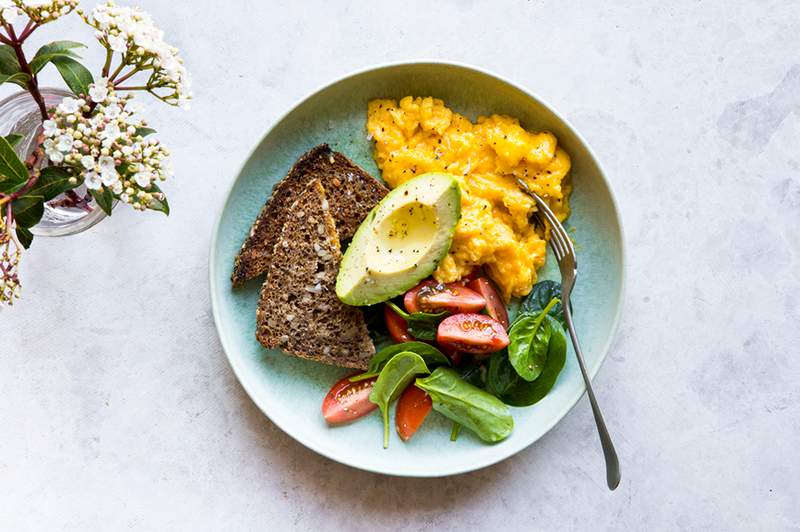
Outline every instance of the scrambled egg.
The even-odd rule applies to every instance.
[[[442,283],[455,281],[481,265],[498,286],[504,299],[528,294],[537,279],[536,270],[544,264],[547,235],[539,233],[528,220],[536,208],[533,200],[518,188],[514,180],[521,177],[533,191],[544,197],[561,221],[569,215],[568,197],[572,187],[564,180],[570,168],[570,159],[567,153],[557,146],[557,139],[550,132],[529,132],[521,127],[518,120],[507,116],[478,117],[476,124],[445,107],[443,100],[408,96],[400,100],[374,100],[369,103],[367,129],[376,142],[375,158],[384,179],[392,188],[419,174],[434,171],[445,171],[457,177],[462,191],[462,217],[457,226],[449,253],[439,264],[433,276]]]

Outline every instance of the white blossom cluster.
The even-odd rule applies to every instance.
[[[88,98],[95,106],[93,111],[89,101],[70,97],[64,98],[43,124],[45,140],[43,146],[46,154],[53,163],[67,168],[82,178],[86,187],[91,190],[109,189],[115,197],[139,210],[153,207],[154,202],[162,201],[165,197],[157,188],[156,182],[164,180],[172,174],[168,161],[169,151],[155,139],[146,139],[139,133],[146,125],[136,114],[137,110],[130,94],[118,96],[105,79],[90,85]]]
[[[12,24],[21,16],[26,15],[33,21],[39,24],[50,22],[73,11],[78,6],[78,0],[0,0],[0,22],[7,24]]]
[[[127,62],[144,70],[153,70],[147,84],[149,89],[166,89],[168,92],[160,98],[168,103],[187,108],[192,97],[190,77],[179,54],[179,50],[164,41],[164,32],[157,27],[149,14],[137,8],[118,6],[111,0],[97,6],[92,11],[90,16],[83,15],[86,22],[96,29],[95,35],[99,41],[112,51],[122,54]]]

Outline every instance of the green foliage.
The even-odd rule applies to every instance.
[[[408,330],[409,334],[415,338],[422,340],[432,341],[436,339],[438,326],[441,321],[449,315],[447,311],[436,313],[417,312],[410,314],[406,312],[393,302],[387,300],[386,304],[407,322]]]
[[[538,314],[554,298],[560,301],[550,309],[549,314],[558,320],[564,326],[564,317],[561,299],[561,287],[560,283],[550,280],[545,280],[536,284],[528,295],[522,300],[519,311],[520,315],[525,314]]]
[[[551,331],[545,322],[545,318],[553,307],[559,300],[554,298],[537,314],[523,314],[516,319],[509,329],[509,335],[508,358],[517,373],[525,380],[532,381],[539,377],[544,368]]]
[[[97,190],[90,190],[90,193],[102,210],[109,216],[111,216],[113,207],[113,203],[114,199],[112,193],[107,187],[102,187]]]
[[[378,375],[390,360],[397,355],[403,352],[411,352],[420,356],[429,367],[441,365],[450,365],[450,360],[436,348],[428,344],[421,342],[412,341],[397,344],[393,344],[382,349],[373,356],[370,361],[367,372],[351,377],[349,381],[354,382],[367,379]]]
[[[29,229],[22,227],[18,225],[16,228],[16,234],[17,238],[20,243],[25,249],[29,248],[32,242],[34,236]]]
[[[17,155],[13,147],[5,137],[0,137],[0,192],[7,192],[26,182],[29,177],[29,173],[26,167]]]
[[[381,371],[374,385],[369,397],[370,401],[377,405],[381,411],[384,425],[384,448],[388,448],[389,438],[389,406],[419,374],[428,374],[429,370],[421,357],[415,353],[406,351],[397,354],[388,361]]]
[[[94,81],[91,72],[73,58],[66,56],[57,56],[52,59],[52,62],[56,67],[64,81],[71,91],[77,95],[84,95],[88,94],[89,87]]]
[[[153,198],[148,206],[148,209],[161,212],[168,216],[170,212],[169,205],[166,196],[164,195],[161,200]],[[154,183],[150,187],[149,192],[153,192],[162,193],[160,187]]]
[[[69,183],[72,176],[65,168],[59,167],[47,167],[42,170],[34,188],[28,193],[32,195],[43,195],[44,201],[48,201],[63,193],[76,187],[82,182],[79,178],[75,184]]]
[[[44,201],[42,196],[26,195],[12,201],[12,213],[18,227],[29,228],[37,224],[42,218],[44,211]]]
[[[30,79],[30,76],[22,72],[18,72],[10,75],[0,74],[0,84],[6,83],[8,82],[17,84],[24,88],[26,84]]]
[[[458,424],[471,430],[481,439],[488,442],[498,442],[508,437],[513,429],[513,419],[507,406],[498,398],[483,390],[464,381],[454,369],[439,367],[429,377],[416,379],[416,385],[428,393],[432,400],[434,409]]]
[[[19,142],[20,142],[23,137],[22,135],[18,134],[14,134],[12,133],[3,137],[11,146],[15,148]]]
[[[81,58],[71,50],[75,48],[85,48],[86,46],[81,43],[70,41],[56,41],[44,45],[39,49],[34,57],[29,63],[30,68],[34,74],[38,73],[46,64],[60,58],[75,59]]]
[[[0,75],[4,76],[3,82],[11,82],[16,84],[23,88],[26,88],[26,84],[29,80],[27,74],[22,73],[21,68],[14,50],[11,46],[4,44],[0,46]]]
[[[152,128],[146,127],[139,127],[138,129],[137,127],[135,134],[144,137],[156,133],[156,130]]]
[[[530,382],[521,378],[509,361],[506,350],[494,353],[490,359],[487,377],[487,386],[488,390],[507,404],[520,407],[532,405],[546,396],[552,388],[565,364],[567,346],[565,333],[560,323],[549,314],[545,319],[546,325],[550,330],[550,336],[544,368],[536,380]]]

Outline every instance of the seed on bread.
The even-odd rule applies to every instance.
[[[381,183],[341,154],[330,149],[326,144],[311,149],[298,160],[284,179],[278,183],[250,229],[249,234],[236,257],[231,279],[234,286],[240,285],[246,281],[266,273],[282,227],[290,213],[291,206],[312,179],[319,179],[327,195],[322,205],[322,211],[331,211],[340,241],[351,238],[362,221],[374,206],[389,192]],[[294,214],[301,218],[308,213],[301,211]]]
[[[280,347],[290,355],[348,368],[366,369],[375,349],[370,337],[361,310],[345,305],[336,296],[334,288],[341,255],[339,240],[334,220],[330,212],[321,208],[325,199],[325,191],[318,178],[311,181],[292,205],[291,212],[300,211],[315,212],[322,221],[317,225],[293,216],[289,216],[281,229],[261,292],[258,308],[256,313],[257,323],[256,337],[265,347]],[[320,224],[323,228],[322,234],[317,228]]]

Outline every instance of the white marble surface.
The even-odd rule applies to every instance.
[[[0,315],[0,528],[7,530],[241,530],[338,530],[600,529],[775,530],[800,528],[799,328],[800,314],[800,55],[800,4],[794,1],[560,2],[405,2],[141,1],[185,52],[198,94],[191,113],[152,106],[153,123],[173,150],[177,178],[166,186],[174,212],[169,219],[123,211],[81,236],[37,241],[23,262],[24,299]],[[279,431],[252,404],[232,374],[214,331],[207,288],[207,259],[212,223],[239,165],[269,125],[293,103],[322,84],[370,64],[417,58],[440,58],[477,64],[515,80],[549,100],[584,133],[605,164],[619,199],[627,235],[629,275],[621,329],[595,386],[622,459],[623,481],[616,493],[607,492],[593,421],[585,398],[557,427],[531,448],[494,467],[454,478],[430,480],[388,478],[353,470],[315,455]],[[37,38],[90,39],[90,33],[73,21],[49,28]]]

